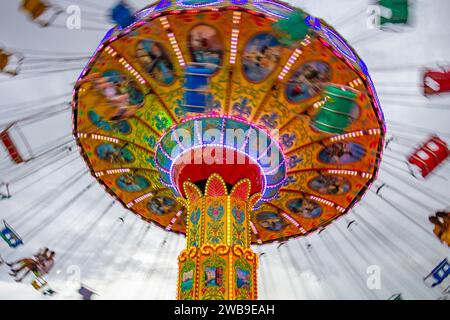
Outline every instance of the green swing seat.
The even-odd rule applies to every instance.
[[[306,37],[309,32],[310,28],[305,21],[306,17],[305,13],[301,11],[296,10],[291,13],[287,19],[280,19],[273,24],[274,29],[278,31],[279,35],[278,39],[281,44],[289,47],[293,45],[297,42],[302,40]]]
[[[378,5],[385,8],[390,9],[392,14],[390,17],[381,16],[380,23],[381,26],[388,24],[407,24],[409,19],[409,0],[378,0]]]
[[[353,121],[353,115],[355,107],[355,101],[357,97],[357,93],[352,89],[338,86],[328,85],[325,89],[324,93],[326,101],[319,111],[312,120],[312,125],[316,130],[332,134],[344,134],[347,128]]]

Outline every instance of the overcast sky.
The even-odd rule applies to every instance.
[[[449,256],[449,249],[434,238],[428,216],[431,212],[450,205],[449,168],[447,163],[426,181],[417,180],[405,174],[406,166],[401,160],[429,135],[425,132],[442,132],[441,137],[450,144],[450,107],[442,108],[435,104],[450,104],[450,97],[422,98],[419,84],[422,68],[450,63],[450,29],[448,25],[449,0],[415,0],[412,25],[398,33],[369,30],[366,25],[368,0],[299,0],[290,2],[329,22],[352,44],[371,70],[388,124],[388,136],[400,137],[391,144],[381,168],[379,179],[394,188],[383,190],[383,195],[403,209],[406,215],[397,211],[369,192],[362,202],[345,218],[335,222],[322,233],[291,241],[278,249],[277,244],[255,247],[254,251],[266,253],[261,259],[259,279],[259,295],[261,299],[386,299],[395,293],[402,293],[405,299],[438,299],[441,288],[429,289],[421,280],[443,259]],[[55,269],[47,280],[58,293],[54,298],[78,299],[77,288],[79,284],[74,270],[81,269],[81,282],[97,291],[99,299],[174,299],[176,295],[177,256],[184,246],[184,237],[167,233],[154,226],[149,226],[117,204],[92,228],[112,199],[97,183],[60,215],[57,210],[95,179],[87,175],[69,187],[55,192],[46,200],[43,196],[84,168],[85,164],[75,150],[61,161],[12,186],[13,198],[0,202],[0,218],[9,220],[21,234],[33,239],[17,250],[10,250],[4,243],[0,243],[0,254],[9,260],[29,255],[46,245],[57,252]],[[82,29],[41,28],[29,22],[18,9],[19,1],[0,0],[0,45],[21,51],[30,56],[33,50],[63,53],[77,57],[91,55],[109,26],[105,12],[115,1],[79,1],[82,12]],[[21,103],[37,101],[70,93],[84,62],[54,65],[52,70],[68,68],[77,69],[56,74],[41,72],[34,74],[30,66],[28,78],[6,81],[0,76],[0,125],[28,110],[31,105]],[[68,111],[22,129],[34,151],[62,137],[69,138],[71,130],[71,113]],[[17,284],[8,276],[6,267],[0,267],[0,299],[43,299],[28,282]],[[34,168],[35,164],[15,170],[2,148],[0,152],[0,181],[9,181]],[[381,290],[369,290],[366,284],[368,267],[374,265],[381,269]],[[398,189],[420,202],[422,207],[393,190]],[[148,1],[130,1],[136,9],[145,6]],[[71,163],[52,175],[52,170],[72,159]],[[65,7],[78,1],[53,0]],[[346,229],[349,220],[357,220],[350,231]],[[411,130],[411,125],[426,128],[423,132]],[[400,135],[398,127],[391,124],[405,124]],[[64,19],[58,19],[56,25],[64,25]],[[37,200],[44,202],[40,211]],[[44,201],[52,201],[47,207]]]

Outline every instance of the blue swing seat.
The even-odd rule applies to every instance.
[[[184,89],[185,89],[184,98],[183,109],[187,112],[204,113],[211,104],[212,102],[212,97],[209,91],[210,87],[210,78],[216,70],[216,66],[210,64],[196,63],[191,63],[186,67]]]
[[[447,258],[446,258],[436,267],[432,270],[430,274],[424,278],[424,282],[431,278],[435,280],[435,282],[431,284],[431,287],[434,287],[442,283],[450,274],[450,265],[448,262]]]
[[[19,235],[9,226],[5,220],[3,220],[4,224],[4,228],[0,231],[0,235],[8,245],[8,246],[12,248],[16,248],[21,245],[23,244],[23,242]]]
[[[131,10],[125,2],[121,1],[117,4],[117,5],[112,8],[111,13],[111,17],[114,22],[119,25],[122,29],[126,28],[135,22],[136,20]]]
[[[83,300],[92,300],[92,296],[96,293],[95,292],[88,288],[84,286],[83,286],[79,289],[78,293],[82,296]]]

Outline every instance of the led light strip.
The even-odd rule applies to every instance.
[[[214,115],[202,115],[190,117],[185,118],[181,120],[181,123],[185,123],[194,120],[199,120],[209,118],[211,119],[216,118],[222,118],[222,130],[221,143],[224,143],[225,127],[226,120],[230,119],[247,124],[253,128],[260,130],[266,134],[272,142],[272,143],[276,143],[283,157],[283,162],[286,163],[286,159],[283,152],[283,147],[281,143],[273,136],[269,130],[261,126],[248,121],[238,117],[224,114],[220,116]],[[176,128],[179,124],[175,124],[165,131],[166,132],[170,131]],[[165,132],[161,137],[157,144],[160,145],[162,140],[165,136]]]
[[[132,207],[136,204],[137,204],[150,197],[153,196],[153,193],[150,192],[150,193],[145,194],[128,203],[126,206],[127,208],[131,208]]]
[[[88,134],[80,132],[78,132],[77,135],[78,138],[88,138]]]
[[[311,44],[311,39],[310,35],[306,35],[305,39],[302,42],[301,40],[301,45],[304,47],[309,46],[307,45]]]
[[[155,158],[155,165],[157,168],[159,170],[167,174],[170,174],[170,172],[164,168],[162,167],[161,166],[159,163],[157,158]]]
[[[177,6],[188,8],[198,8],[206,6],[210,6],[222,4],[223,0],[216,0],[204,1],[200,1],[202,2],[197,4],[193,3],[191,4],[186,4],[184,3],[189,1],[183,0],[177,0],[176,3]]]
[[[281,8],[285,10],[290,12],[295,11],[290,7],[279,2],[275,2],[270,0],[256,0],[255,2],[254,0],[254,5],[260,10],[269,15],[275,16],[275,17],[279,18],[284,19],[288,18],[288,16],[268,9],[265,8],[263,4],[270,5]]]
[[[362,171],[361,176],[366,179],[370,179],[374,176],[372,174],[364,172],[363,173]]]
[[[325,104],[328,99],[328,97],[325,97],[325,98],[313,104],[313,107],[317,109],[317,108],[321,107]]]
[[[252,156],[233,147],[227,145],[215,144],[207,144],[208,147],[213,147],[224,148],[232,150],[240,154],[249,158],[253,163],[257,165],[262,175],[264,181],[262,194],[266,193],[267,185],[267,178],[265,174],[263,174],[264,170],[262,166]],[[181,152],[173,159],[169,170],[170,174],[171,184],[170,188],[178,191],[177,194],[182,194],[178,189],[175,184],[173,175],[174,171],[174,166],[177,162],[179,158],[183,157],[186,153],[190,152],[196,149],[203,148],[203,144],[199,146],[193,146],[186,149],[185,151]],[[164,149],[158,144],[157,150],[161,147],[163,151]]]
[[[341,175],[347,175],[356,176],[360,175],[362,177],[366,179],[370,179],[374,176],[372,174],[364,172],[360,172],[352,170],[339,170],[331,169],[326,171],[328,172],[326,173]]]
[[[324,199],[323,198],[311,195],[308,197],[312,200],[314,200],[321,203],[331,207],[335,207],[336,204],[334,202]]]
[[[259,234],[255,226],[251,220],[250,223],[250,224],[252,231],[257,238],[257,242],[258,244],[262,244],[262,240],[260,239]]]
[[[128,168],[125,168],[121,169],[111,169],[104,171],[99,171],[95,173],[95,176],[98,177],[102,176],[106,174],[107,175],[112,175],[122,173],[127,173],[131,171],[132,170]]]
[[[162,144],[158,144],[158,145],[160,148],[162,152],[168,159],[173,160],[171,156],[171,154],[170,156],[164,148]]]
[[[139,20],[143,20],[145,18],[151,13],[155,10],[155,7],[152,6],[152,7],[145,9],[136,14],[136,18]]]
[[[162,145],[162,141],[165,136],[164,134],[157,143],[156,155],[161,148],[161,151],[166,157],[172,161],[169,170],[162,168],[158,161],[154,161],[156,166],[160,171],[169,175],[170,179],[170,184],[160,179],[163,185],[173,190],[177,194],[182,194],[174,182],[173,171],[173,167],[180,157],[189,152],[198,148],[203,148],[203,146],[224,148],[233,150],[251,159],[259,168],[264,180],[262,195],[264,195],[267,189],[271,189],[276,188],[283,184],[286,180],[286,174],[281,182],[267,187],[267,175],[268,175],[259,163],[257,159],[255,159],[249,154],[234,147],[223,144],[204,144],[187,147],[173,158],[167,154],[167,152]],[[281,144],[276,140],[274,140],[270,133],[264,128],[236,117],[227,115],[221,116],[223,125],[227,119],[231,119],[248,124],[253,128],[258,129],[267,134],[271,141],[270,146],[277,145],[282,156],[282,164],[286,164],[286,159],[284,153],[283,154]],[[199,120],[207,118],[217,118],[217,116],[204,115],[202,116],[196,116],[187,118],[182,120],[181,123],[185,123],[194,120]],[[168,131],[175,129],[178,125],[173,125]],[[267,200],[263,196],[260,201],[263,200]],[[222,135],[224,134],[224,130],[222,128]],[[221,138],[223,142],[223,135]],[[221,127],[225,129],[225,126]]]
[[[160,179],[160,183],[166,187],[169,188],[177,194],[179,194],[177,189],[175,188],[171,185],[163,181],[161,177]]]
[[[213,119],[214,118],[219,118],[224,120],[228,120],[229,119],[244,123],[252,127],[260,130],[264,132],[268,135],[270,139],[276,141],[277,145],[279,145],[279,150],[283,150],[282,146],[273,136],[271,132],[267,128],[244,119],[236,116],[224,114],[222,115],[211,115],[207,114],[209,115],[200,115],[189,117],[187,117],[181,120],[181,124],[182,123],[188,122],[194,120],[199,120],[207,118]],[[168,132],[177,126],[177,124],[173,124],[172,127],[167,130]]]
[[[126,59],[122,57],[122,58],[119,59],[119,61],[134,77],[142,84],[146,84],[146,82],[144,78],[128,63]]]
[[[280,162],[274,169],[264,173],[267,175],[272,175],[278,171],[280,167],[281,167],[286,164],[284,162]]]
[[[163,16],[165,17],[162,17],[159,19],[162,25],[165,29],[169,29],[170,27],[170,25],[168,21],[167,17]]]
[[[170,32],[167,33],[167,34],[172,47],[177,57],[180,66],[184,67],[186,65],[180,48],[175,37],[174,33]],[[159,19],[163,27],[167,30],[170,28],[170,24],[166,16],[164,16]]]
[[[363,80],[362,82],[361,78],[357,78],[353,80],[348,83],[348,84],[351,88],[355,88],[362,85],[363,84]]]
[[[239,32],[240,32],[238,27],[240,23],[241,19],[241,12],[237,11],[233,12],[233,25],[236,27],[233,27],[231,36],[230,55],[230,64],[235,64],[236,60],[238,44]]]
[[[144,78],[129,64],[125,58],[121,57],[118,61],[137,79],[139,83],[144,84],[146,84],[146,82]],[[105,49],[106,52],[113,57],[116,57],[118,54],[112,47],[108,46]]]
[[[381,130],[379,129],[367,129],[369,130],[365,130],[367,131],[369,135],[376,135],[381,134]]]
[[[331,29],[327,27],[323,27],[322,30],[328,39],[333,45],[333,47],[348,59],[353,62],[357,62],[357,58],[355,54],[349,45],[335,32]],[[341,44],[345,49],[344,51],[339,45]],[[337,52],[333,52],[338,56]],[[337,39],[338,43],[334,40]]]
[[[227,231],[226,240],[228,246],[231,246],[232,235],[231,226],[231,215],[232,217],[231,208],[231,198],[228,194],[227,198],[226,213],[227,228],[226,226]],[[208,190],[209,189],[207,185],[206,190]],[[226,184],[225,186],[224,185],[226,191]],[[222,183],[223,185],[223,180]]]
[[[277,188],[281,186],[285,183],[286,179],[286,177],[278,183],[273,185],[269,185],[268,184],[267,189],[272,189]],[[270,198],[271,201],[274,198]]]
[[[115,57],[117,54],[117,52],[109,46],[108,45],[105,49],[106,52],[113,57]]]
[[[294,219],[286,213],[284,212],[282,212],[282,216],[290,222],[300,230],[302,234],[306,234],[307,233],[305,229]]]
[[[288,74],[291,69],[293,65],[301,54],[302,54],[302,52],[301,50],[297,48],[292,54],[288,60],[286,64],[283,68],[278,77],[279,80],[283,80],[286,75],[287,74]]]
[[[335,136],[331,138],[330,139],[331,142],[334,142],[343,140],[351,138],[360,137],[365,135],[366,134],[373,135],[377,135],[381,133],[381,130],[377,128],[373,129],[370,129],[362,130],[351,132],[341,135]]]
[[[114,174],[123,173],[127,173],[131,171],[131,169],[127,168],[123,168],[121,169],[114,169],[106,170],[106,174],[110,175]]]
[[[181,210],[176,213],[175,217],[174,217],[170,220],[170,224],[167,226],[165,230],[167,231],[171,231],[174,224],[181,215],[182,214],[182,210]]]
[[[78,133],[77,134],[78,138],[83,138],[85,139],[90,138],[94,140],[109,141],[107,142],[119,143],[119,139],[113,138],[114,137],[105,136],[97,134],[88,134],[80,132]]]

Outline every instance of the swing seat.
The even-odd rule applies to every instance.
[[[325,89],[326,102],[312,120],[312,127],[316,130],[331,134],[343,134],[353,121],[353,113],[355,109],[355,101],[357,97],[357,93],[353,89],[329,85]]]
[[[274,29],[279,33],[279,41],[284,45],[289,47],[299,41],[304,39],[308,33],[310,28],[305,19],[306,17],[304,13],[300,11],[295,11],[291,13],[287,19],[281,19],[274,23],[273,24]]]
[[[38,277],[34,280],[33,280],[31,284],[32,284],[33,288],[37,290],[41,290],[43,288],[48,285],[47,281],[40,277]]]
[[[29,16],[33,19],[31,20],[35,20],[41,16],[46,12],[49,7],[50,6],[40,0],[23,0],[21,8],[22,8],[22,10],[29,14]]]
[[[424,94],[425,96],[436,95],[442,93],[446,93],[450,92],[450,71],[445,70],[441,71],[436,70],[427,70],[424,74],[423,80]]]
[[[0,71],[1,73],[8,74],[14,76],[18,75],[19,72],[24,59],[24,58],[21,54],[17,53],[10,53],[0,49]],[[16,61],[15,63],[16,65],[15,67],[11,67],[12,61],[11,63],[12,57],[14,57]]]
[[[413,175],[417,177],[419,175],[425,178],[430,174],[441,164],[446,160],[449,155],[449,151],[446,143],[437,136],[433,136],[424,144],[412,154],[408,159],[408,164]]]
[[[0,50],[0,70],[3,71],[9,63],[10,58],[10,54],[8,54],[2,50]]]
[[[434,287],[442,283],[450,274],[450,264],[449,264],[447,259],[444,259],[438,266],[434,268],[430,274],[424,278],[424,282],[429,285],[429,286]],[[430,282],[433,281],[435,282]]]
[[[4,220],[4,228],[0,231],[0,235],[3,239],[8,245],[10,247],[14,249],[23,244],[23,242],[19,235],[15,232],[9,224]]]
[[[389,17],[382,16],[380,20],[380,25],[382,26],[388,24],[407,24],[409,19],[409,0],[379,0],[378,5],[387,9],[390,9],[392,15]]]
[[[3,144],[12,161],[16,164],[20,164],[25,162],[29,159],[33,158],[33,153],[31,147],[28,142],[26,138],[20,129],[18,125],[13,123],[1,132],[0,133],[0,144]],[[21,150],[24,145],[28,152],[24,153],[19,150],[19,146]],[[13,136],[19,138],[16,142],[13,138]],[[17,143],[18,141],[19,145]]]
[[[56,292],[52,289],[49,286],[48,282],[44,279],[42,277],[39,271],[33,271],[33,275],[34,274],[36,278],[31,282],[31,284],[35,290],[40,291],[43,295],[48,296],[53,296]]]
[[[132,24],[136,21],[136,18],[134,17],[132,12],[128,6],[122,1],[120,1],[111,11],[111,17],[114,23],[115,23],[124,29]]]
[[[9,154],[11,159],[17,164],[23,163],[24,161],[20,154],[9,133],[8,130],[6,130],[0,133],[0,139]]]
[[[22,2],[21,9],[29,16],[31,20],[36,22],[42,27],[46,27],[50,25],[60,14],[64,12],[64,10],[58,7],[53,6],[42,0],[23,0]],[[41,20],[38,19],[43,17],[47,12],[51,12],[50,16]]]
[[[185,92],[184,95],[184,99],[183,110],[189,112],[204,113],[211,104],[212,102],[212,97],[210,93],[210,78],[217,68],[211,64],[191,63],[186,67],[184,87]]]
[[[92,300],[92,296],[96,293],[95,292],[88,288],[84,286],[83,286],[79,289],[78,293],[82,296],[83,300]]]

